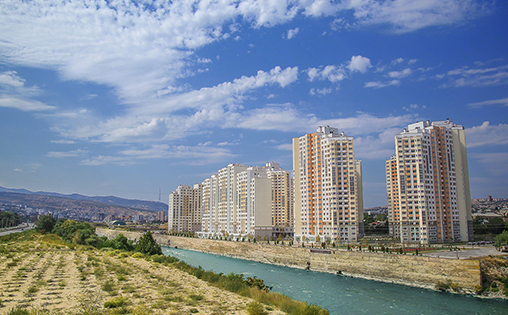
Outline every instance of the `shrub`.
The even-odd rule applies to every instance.
[[[265,310],[263,306],[258,302],[250,302],[247,307],[247,311],[249,315],[264,315],[268,314]]]
[[[126,301],[123,297],[120,296],[120,297],[113,298],[105,302],[104,303],[104,308],[115,308],[120,307],[124,305]]]
[[[28,315],[30,314],[28,310],[21,308],[13,308],[15,309],[11,309],[7,314],[8,315]]]
[[[37,292],[38,291],[37,287],[33,286],[31,287],[27,290],[28,295],[29,294],[33,294]]]
[[[141,252],[137,252],[135,253],[130,257],[137,258],[145,258],[145,254],[139,253]]]
[[[113,281],[112,280],[108,280],[102,285],[102,289],[107,292],[109,293],[115,290],[115,286]]]

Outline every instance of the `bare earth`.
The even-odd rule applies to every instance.
[[[16,252],[0,253],[0,314],[5,314],[15,307],[43,309],[63,313],[84,313],[103,309],[104,302],[116,298],[123,297],[125,302],[123,308],[132,314],[247,314],[246,307],[252,300],[212,286],[184,272],[171,267],[147,261],[143,258],[133,258],[120,251],[70,250],[66,247],[42,243],[33,246],[38,248],[18,248]],[[270,310],[269,314],[285,314],[277,310]]]

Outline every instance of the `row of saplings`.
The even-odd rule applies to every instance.
[[[276,306],[288,314],[309,315],[326,315],[330,312],[315,305],[310,305],[304,302],[295,301],[279,293],[269,292],[272,288],[265,285],[263,280],[252,277],[243,278],[243,274],[217,274],[211,271],[205,271],[201,267],[195,268],[174,257],[162,255],[161,247],[155,241],[150,231],[146,232],[135,245],[122,234],[113,239],[109,240],[105,237],[98,237],[95,233],[95,228],[88,223],[62,219],[55,221],[52,216],[42,216],[35,226],[42,232],[50,231],[70,243],[93,246],[100,249],[107,247],[120,250],[140,252],[152,261],[166,265],[172,264],[173,266],[215,286],[251,298],[259,302],[253,302],[248,305],[247,312],[251,315],[268,315],[261,303]],[[104,307],[116,307],[108,305]]]

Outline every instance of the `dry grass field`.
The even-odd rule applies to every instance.
[[[0,240],[0,314],[31,314],[226,314],[253,314],[247,311],[249,305],[253,300],[228,291],[222,290],[170,265],[155,263],[146,259],[139,253],[130,253],[117,250],[100,250],[90,247],[68,245],[52,234],[41,235],[31,231]],[[264,305],[265,310],[260,314],[284,314],[284,312]]]

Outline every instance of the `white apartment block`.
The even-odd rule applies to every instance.
[[[411,124],[402,133],[395,135],[396,154],[386,162],[386,173],[389,225],[389,233],[403,242],[428,244],[435,243],[470,241],[473,237],[469,180],[465,134],[463,126],[455,124],[447,120],[432,122],[427,121]]]
[[[202,184],[195,184],[193,188],[186,185],[179,185],[177,189],[169,195],[168,214],[168,231],[183,232],[197,232],[201,230],[202,218],[201,204],[202,196]]]
[[[227,235],[237,237],[251,236],[256,237],[272,237],[274,222],[281,234],[292,233],[292,183],[289,172],[283,170],[279,164],[271,162],[264,167],[249,167],[238,164],[230,164],[226,167],[221,169],[216,173],[202,182],[202,207],[203,211],[202,222],[202,230],[199,234],[203,237],[218,235]]]
[[[355,242],[364,234],[363,221],[363,194],[361,161],[355,159],[353,138],[338,132],[338,129],[327,126],[320,126],[315,133],[309,134],[293,139],[294,191],[294,205],[295,239],[305,239],[315,241],[319,236],[320,242],[328,239],[341,242]]]
[[[232,223],[234,227],[233,231],[235,235],[243,236],[248,235],[263,237],[271,237],[272,233],[272,196],[271,181],[268,177],[264,168],[256,167],[249,167],[248,169],[237,174],[237,181],[236,192],[238,196],[238,205],[236,221]]]

